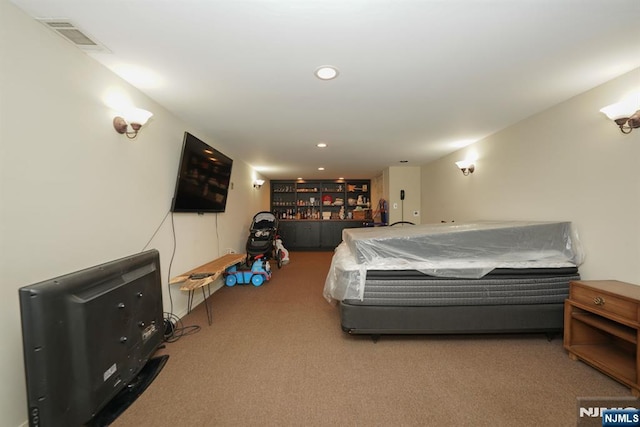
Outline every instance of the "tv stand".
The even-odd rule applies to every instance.
[[[130,406],[144,392],[157,376],[167,362],[169,355],[163,355],[157,357],[151,358],[145,365],[137,376],[124,388],[95,416],[86,424],[89,427],[99,427],[108,426]]]

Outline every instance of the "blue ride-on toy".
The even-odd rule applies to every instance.
[[[236,284],[248,284],[250,283],[257,287],[262,285],[265,281],[269,281],[271,277],[271,271],[269,263],[267,260],[263,260],[264,256],[262,255],[257,255],[250,269],[238,269],[237,264],[227,268],[225,272],[225,282],[226,286],[233,286]]]

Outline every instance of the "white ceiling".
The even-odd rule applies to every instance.
[[[640,0],[161,0],[11,0],[35,18],[66,18],[112,52],[89,54],[125,78],[183,120],[206,133],[208,144],[230,147],[269,178],[370,178],[405,159],[411,167],[425,164],[635,68],[640,67]],[[333,64],[341,70],[338,79],[320,82],[312,73],[323,64]],[[122,66],[137,66],[151,74],[138,83],[123,74]],[[328,148],[315,148],[319,141],[327,142]]]

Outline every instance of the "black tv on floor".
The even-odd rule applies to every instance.
[[[19,289],[29,420],[30,426],[108,425],[145,389],[163,367],[168,356],[152,357],[163,341],[164,326],[159,254],[155,249],[26,286]]]

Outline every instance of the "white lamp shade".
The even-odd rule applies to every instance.
[[[461,169],[465,169],[469,167],[472,163],[471,161],[467,160],[463,160],[455,162],[456,166]]]
[[[599,111],[603,112],[609,119],[614,120],[622,118],[628,118],[634,114],[638,110],[640,110],[640,91],[637,91],[625,96],[620,102],[606,106]]]
[[[123,111],[122,116],[129,124],[133,123],[138,124],[142,126],[153,116],[153,113],[143,109],[137,108],[133,108],[127,111]]]
[[[605,107],[600,110],[605,115],[612,120],[616,120],[622,118],[627,118],[631,116],[635,110],[631,111],[628,107],[620,103],[616,103]]]

